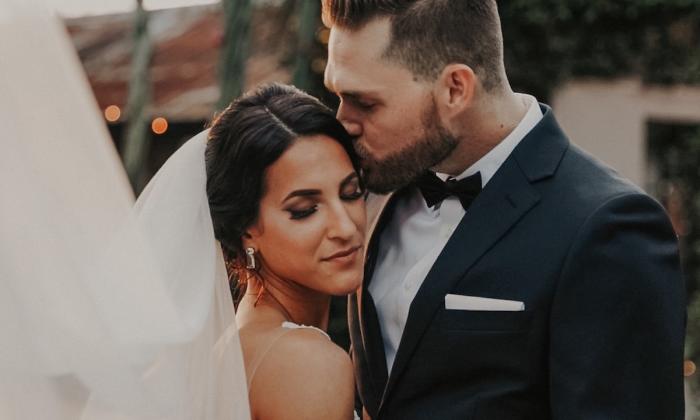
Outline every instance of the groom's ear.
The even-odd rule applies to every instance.
[[[437,90],[436,95],[438,105],[447,116],[452,116],[460,114],[466,109],[473,105],[476,87],[478,80],[472,68],[464,64],[449,64],[443,70],[440,75],[436,86]]]

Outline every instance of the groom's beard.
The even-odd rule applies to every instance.
[[[363,177],[366,187],[371,191],[378,194],[385,194],[402,188],[414,181],[418,176],[446,159],[454,150],[458,143],[458,139],[450,133],[439,121],[434,102],[423,115],[422,120],[424,131],[423,136],[404,148],[382,159],[377,159],[371,156],[365,146],[359,142],[355,142],[355,148],[360,158],[363,171]]]

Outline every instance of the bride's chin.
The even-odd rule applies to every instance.
[[[346,281],[339,282],[334,289],[336,289],[332,293],[332,295],[337,296],[346,296],[353,293],[360,287],[361,283],[362,275],[358,275]]]

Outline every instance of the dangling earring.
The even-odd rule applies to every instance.
[[[255,256],[255,249],[251,247],[247,247],[245,250],[246,254],[246,268],[250,270],[257,270],[258,266],[257,267],[257,262]]]

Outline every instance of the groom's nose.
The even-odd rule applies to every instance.
[[[359,137],[362,133],[362,126],[358,123],[343,121],[341,119],[341,122],[345,128],[348,133],[353,137]]]
[[[353,137],[358,137],[362,135],[362,125],[351,117],[347,111],[342,104],[338,107],[337,117],[348,133]]]

